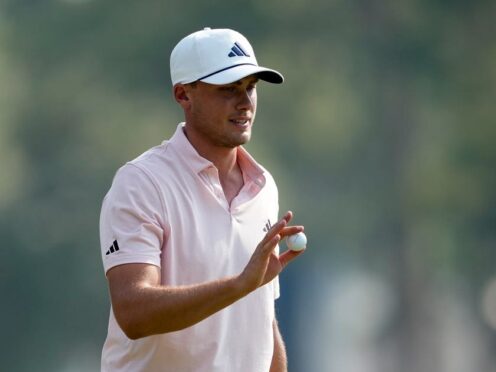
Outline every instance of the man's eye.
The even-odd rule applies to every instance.
[[[223,87],[222,90],[229,93],[235,93],[236,91],[236,87],[230,86],[226,87]]]

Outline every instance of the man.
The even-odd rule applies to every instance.
[[[278,275],[289,262],[302,252],[288,251],[278,256],[278,243],[284,237],[303,231],[303,226],[287,226],[293,216],[289,211],[278,221],[278,197],[276,185],[270,174],[251,157],[242,146],[249,141],[257,104],[256,86],[259,79],[274,83],[282,83],[284,77],[276,71],[258,66],[252,47],[242,35],[232,30],[207,28],[183,38],[171,53],[171,74],[175,99],[184,111],[185,123],[181,123],[171,139],[151,149],[119,169],[102,206],[100,229],[103,262],[109,285],[112,307],[107,338],[102,351],[102,371],[193,371],[258,372],[287,370],[285,349],[274,314],[274,301],[279,295]]]

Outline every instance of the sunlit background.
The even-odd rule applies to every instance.
[[[244,2],[221,0],[203,1],[3,0],[0,4],[0,272],[1,304],[0,371],[97,371],[109,313],[109,298],[100,257],[98,223],[101,201],[118,166],[172,135],[183,114],[171,97],[168,57],[178,39],[205,26],[234,28],[247,36],[254,46],[260,63],[282,71],[287,81],[281,86],[259,83],[259,109],[252,142],[246,147],[274,174],[280,189],[281,212],[293,209],[296,223],[306,225],[309,249],[281,275],[282,296],[276,307],[287,346],[291,372],[487,372],[496,370],[496,1],[249,0]]]

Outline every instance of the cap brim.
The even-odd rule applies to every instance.
[[[248,76],[252,75],[256,75],[260,79],[271,83],[278,84],[283,83],[284,79],[283,75],[278,72],[274,70],[258,66],[250,65],[240,65],[235,67],[224,70],[219,72],[200,80],[206,83],[218,85],[229,84],[236,81],[240,80]]]

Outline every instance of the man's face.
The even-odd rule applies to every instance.
[[[256,84],[259,79],[254,76],[249,76],[230,84],[222,85],[214,85],[201,82],[188,86],[188,94],[190,101],[190,107],[187,114],[187,127],[188,133],[192,130],[210,145],[231,148],[247,143],[251,136],[251,130],[255,117],[257,101]]]

